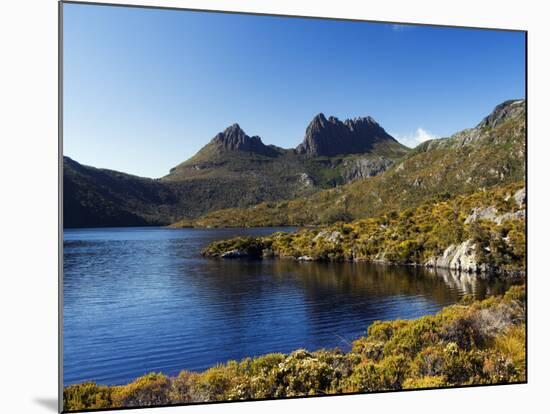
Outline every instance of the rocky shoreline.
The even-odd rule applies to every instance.
[[[473,274],[499,274],[509,276],[520,276],[525,274],[526,256],[525,223],[526,200],[524,184],[520,182],[510,185],[477,192],[470,195],[434,201],[399,212],[393,211],[381,216],[357,220],[350,223],[341,222],[330,226],[313,228],[303,228],[293,233],[278,232],[264,237],[236,237],[231,239],[211,242],[202,252],[203,256],[227,259],[259,259],[271,257],[300,261],[337,262],[365,262],[417,266],[446,269],[457,272]]]
[[[387,260],[382,257],[374,259],[354,258],[343,260],[331,260],[337,262],[359,263],[363,262],[384,265],[408,266],[447,270],[458,273],[474,274],[480,276],[495,275],[508,278],[520,278],[525,277],[526,273],[523,269],[502,269],[490,264],[477,262],[475,256],[475,246],[470,239],[457,246],[453,245],[449,246],[441,256],[433,257],[424,263],[406,262],[396,262]],[[275,254],[272,249],[263,244],[260,238],[249,238],[248,241],[241,239],[238,248],[229,247],[225,250],[210,246],[203,250],[201,254],[206,257],[225,259],[236,259],[259,260],[271,258],[301,262],[327,262],[331,261],[306,255],[296,256],[283,256]]]

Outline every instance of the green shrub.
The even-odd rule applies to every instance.
[[[272,354],[220,364],[201,373],[183,371],[173,379],[155,373],[146,375],[127,385],[110,387],[87,383],[69,386],[64,389],[64,404],[67,411],[94,408],[148,406],[195,402],[271,398],[341,393],[440,387],[460,385],[506,383],[526,381],[525,320],[525,286],[513,286],[503,297],[491,297],[482,301],[473,301],[471,297],[463,303],[446,307],[435,315],[409,320],[375,322],[369,327],[367,335],[354,341],[351,350],[346,353],[337,350],[322,350],[311,352],[301,349],[289,354]]]
[[[87,409],[98,409],[112,407],[112,388],[105,386],[100,386],[93,382],[86,382],[81,384],[72,385],[65,387],[63,395],[63,404],[64,410],[71,411]]]
[[[202,395],[196,385],[200,375],[197,373],[186,371],[182,371],[179,375],[171,380],[171,387],[169,391],[169,399],[172,404],[181,404],[193,402],[207,401],[204,395]]]
[[[403,387],[405,389],[415,389],[434,388],[443,387],[447,385],[444,377],[440,376],[426,376],[421,378],[409,378],[404,382]]]
[[[202,253],[208,256],[219,256],[230,250],[239,250],[252,257],[261,257],[267,255],[285,258],[296,258],[307,256],[314,260],[325,261],[382,261],[400,264],[425,264],[442,253],[450,246],[459,244],[468,240],[474,244],[477,262],[491,269],[506,272],[524,272],[526,262],[525,239],[525,221],[520,215],[514,216],[523,207],[511,202],[510,194],[521,188],[521,182],[474,193],[468,196],[463,195],[444,199],[438,197],[402,212],[392,211],[383,215],[356,220],[350,223],[338,222],[329,226],[304,229],[291,233],[276,233],[270,236],[254,238],[237,237],[232,239],[213,242]],[[492,220],[471,217],[475,209],[484,209],[489,207],[493,210],[506,209],[498,214],[511,213],[505,221],[502,217]]]
[[[114,387],[112,395],[113,405],[119,407],[131,407],[148,406],[165,405],[170,403],[170,393],[171,383],[169,378],[159,373],[150,373],[138,378],[133,382],[127,385]]]

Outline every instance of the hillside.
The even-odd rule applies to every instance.
[[[110,170],[96,168],[82,165],[68,157],[63,157],[63,219],[65,228],[80,227],[93,227],[163,225],[176,216],[171,212],[176,200],[176,196],[170,187],[164,185],[157,180],[143,178]]]
[[[345,127],[342,137],[331,130],[331,123],[317,126],[315,118],[306,131],[304,141],[311,142],[322,138],[325,147],[341,148],[341,141],[355,143],[344,151],[331,151],[337,155],[302,154],[296,149],[285,149],[263,143],[260,137],[247,135],[238,124],[234,124],[218,134],[193,157],[171,169],[168,175],[160,179],[151,179],[134,176],[120,172],[81,165],[68,157],[64,157],[64,227],[167,225],[181,218],[192,219],[211,211],[229,208],[243,208],[263,202],[309,196],[323,189],[331,188],[357,179],[375,175],[387,169],[397,159],[407,153],[408,149],[393,139],[370,117],[342,122],[331,116],[332,121],[355,128],[353,134]],[[317,132],[311,136],[312,124]]]
[[[525,155],[526,133],[525,100],[513,100],[500,104],[476,126],[459,132],[450,137],[425,142],[416,147],[381,174],[352,182],[348,184],[316,193],[308,197],[276,202],[265,202],[246,209],[230,209],[212,212],[194,220],[182,220],[172,225],[176,227],[189,226],[205,227],[228,226],[262,226],[326,224],[341,220],[346,221],[381,214],[391,210],[398,210],[415,206],[436,195],[447,195],[466,194],[485,188],[519,181],[525,179]]]
[[[524,182],[477,192],[467,196],[437,197],[418,206],[400,212],[392,211],[380,216],[315,228],[305,228],[293,233],[280,232],[269,236],[244,238],[240,237],[213,242],[202,251],[205,256],[227,258],[249,258],[276,257],[307,261],[362,261],[393,264],[411,264],[432,267],[449,268],[453,270],[477,273],[485,272],[522,274],[525,270],[526,260],[525,217],[526,205]]]

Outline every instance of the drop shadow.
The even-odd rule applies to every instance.
[[[34,398],[34,402],[39,405],[53,412],[58,412],[58,400],[55,398]]]

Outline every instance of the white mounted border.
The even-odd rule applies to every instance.
[[[0,176],[2,180],[2,285],[0,301],[2,320],[2,338],[0,352],[2,360],[2,412],[54,413],[57,395],[57,192],[57,0],[12,0],[1,3],[2,64],[0,70],[2,108]],[[528,121],[529,271],[528,308],[529,368],[527,385],[481,387],[432,391],[423,391],[255,402],[134,410],[123,410],[129,413],[277,413],[283,412],[353,413],[358,411],[450,414],[486,412],[502,413],[539,412],[547,403],[549,367],[548,294],[550,290],[550,272],[547,268],[547,249],[550,230],[548,225],[550,136],[548,111],[550,62],[547,43],[550,38],[550,23],[545,1],[474,0],[451,1],[431,0],[343,0],[322,2],[318,0],[126,0],[126,4],[236,11],[272,14],[344,18],[398,22],[528,30]]]

